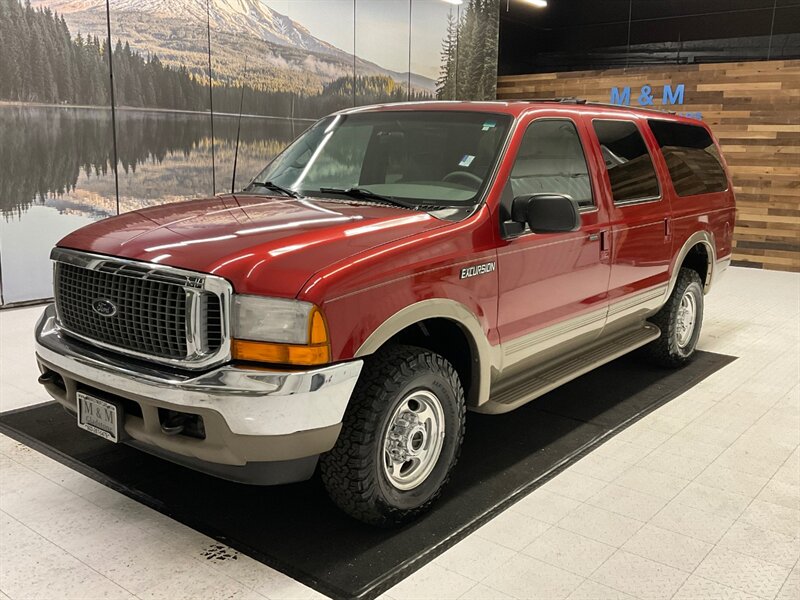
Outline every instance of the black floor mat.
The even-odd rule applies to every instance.
[[[505,416],[468,415],[464,448],[452,480],[433,510],[416,522],[396,531],[375,530],[344,517],[328,500],[318,479],[283,487],[261,488],[226,482],[163,461],[123,445],[114,445],[77,428],[72,417],[55,402],[0,414],[0,431],[74,468],[334,598],[372,598],[404,578],[596,446],[652,410],[673,399],[735,358],[701,351],[692,363],[677,371],[655,369],[632,357],[625,357],[588,374]]]

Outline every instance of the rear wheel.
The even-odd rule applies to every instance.
[[[661,336],[643,348],[643,352],[650,361],[660,366],[671,367],[678,367],[689,361],[694,354],[699,337],[703,318],[704,299],[701,279],[697,272],[683,267],[679,273],[674,289],[668,301],[656,315],[649,320],[661,328]]]
[[[427,509],[439,495],[457,461],[464,432],[465,414],[464,394],[459,378],[451,364],[441,356],[425,349],[409,346],[393,346],[368,358],[345,415],[342,430],[334,448],[320,459],[322,479],[331,498],[342,510],[357,519],[373,525],[392,526],[408,521]]]

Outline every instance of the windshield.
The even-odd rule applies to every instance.
[[[421,206],[466,206],[478,202],[496,161],[511,121],[511,116],[488,113],[444,111],[388,111],[337,115],[320,120],[296,140],[255,178],[256,182],[268,182],[307,195],[335,196],[341,192],[361,191],[360,199],[373,202],[381,198],[364,196],[363,192],[404,201]]]

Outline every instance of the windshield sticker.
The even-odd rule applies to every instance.
[[[469,167],[475,158],[475,156],[471,155],[464,155],[460,162],[459,161],[459,166],[464,167]]]
[[[488,121],[484,122],[482,127],[482,131],[487,131],[496,127],[496,122],[494,121]]]

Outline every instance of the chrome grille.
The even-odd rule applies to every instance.
[[[227,349],[227,284],[219,286],[219,279],[155,265],[97,256],[57,249],[54,253],[55,264],[54,283],[57,312],[60,325],[67,332],[95,344],[138,356],[149,357],[165,362],[199,366],[221,356]],[[116,309],[110,316],[96,310],[97,302],[108,302]]]
[[[218,350],[221,344],[223,335],[222,334],[223,329],[221,307],[219,300],[214,294],[206,293],[204,296],[204,308],[205,316],[204,321],[206,325],[206,337],[209,351],[214,352]]]

